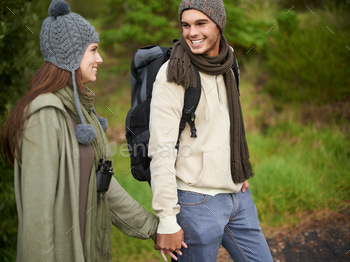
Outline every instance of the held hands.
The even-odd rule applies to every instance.
[[[179,231],[173,234],[157,234],[157,241],[154,246],[156,250],[160,250],[160,252],[165,262],[166,261],[167,261],[165,254],[166,254],[170,255],[173,259],[177,261],[177,257],[172,253],[175,252],[180,255],[182,255],[182,252],[180,251],[181,247],[187,248],[188,247],[184,241],[184,232],[181,228]]]

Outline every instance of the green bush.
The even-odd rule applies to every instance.
[[[4,259],[4,261],[14,261],[16,256],[16,250],[17,228],[18,220],[15,200],[13,180],[13,169],[9,166],[0,158],[0,167],[1,171],[0,182],[0,211],[1,215],[0,224],[0,257]]]
[[[39,45],[39,37],[41,21],[47,16],[47,3],[40,1],[35,2],[22,0],[16,1],[2,1],[0,7],[0,50],[0,121],[1,126],[9,109],[19,97],[21,97],[27,86],[31,76],[40,66],[43,61],[40,54]],[[0,168],[1,172],[0,181],[0,257],[3,261],[14,261],[16,256],[17,223],[18,223],[14,192],[13,177],[13,170],[0,156]]]
[[[278,25],[278,30],[275,30],[271,41],[271,45],[267,50],[269,79],[265,86],[265,90],[273,97],[276,104],[280,104],[292,102],[298,103],[309,102],[317,104],[340,101],[348,98],[350,94],[350,66],[350,43],[349,39],[350,23],[349,10],[350,6],[349,4],[342,7],[336,7],[315,11],[313,15],[309,10],[307,14],[299,15],[295,12],[286,10],[281,11],[277,17]]]
[[[0,47],[1,51],[0,68],[0,116],[6,113],[8,105],[13,103],[25,90],[31,75],[37,70],[39,65],[42,61],[39,48],[40,18],[37,12],[42,3],[33,5],[31,2],[21,0],[19,1],[1,4],[0,9],[1,22],[0,23]]]
[[[103,45],[108,48],[111,53],[117,52],[118,56],[132,55],[140,46],[154,44],[162,44],[169,45],[174,38],[178,38],[179,32],[178,30],[179,24],[177,16],[177,9],[178,1],[174,0],[165,2],[161,1],[131,0],[129,1],[115,0],[107,0],[102,20],[100,33]]]
[[[238,6],[226,1],[225,5],[226,9],[227,23],[224,34],[227,38],[228,42],[232,45],[241,49],[248,50],[254,47],[254,52],[256,51],[260,52],[268,42],[268,40],[265,33],[274,25],[271,21],[267,21],[262,17],[256,17],[252,18],[247,15],[251,12],[251,5],[246,5]]]

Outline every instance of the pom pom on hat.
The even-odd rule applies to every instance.
[[[106,119],[102,117],[98,117],[98,119],[104,131],[105,132],[106,132],[108,128],[108,124],[107,119]]]
[[[92,125],[88,124],[78,124],[76,128],[76,135],[78,142],[82,144],[87,145],[91,144],[92,142],[96,137],[96,132]]]
[[[49,15],[56,18],[59,16],[62,16],[70,13],[71,12],[68,3],[63,0],[54,0],[51,2],[48,12],[49,10]]]
[[[83,56],[87,48],[90,44],[99,42],[98,34],[93,26],[86,20],[78,14],[71,12],[70,8],[67,2],[63,0],[52,0],[52,1],[48,10],[49,16],[42,23],[40,35],[40,49],[44,59],[44,61],[49,62],[62,69],[68,71],[77,70],[79,67]]]
[[[98,116],[96,111],[94,107],[93,112],[97,118],[105,133],[107,131],[108,127],[108,123],[107,119]]]

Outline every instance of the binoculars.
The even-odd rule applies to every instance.
[[[100,159],[97,171],[96,170],[97,182],[97,191],[100,192],[107,192],[108,189],[110,184],[111,179],[114,173],[113,170],[112,165],[112,161],[106,160],[104,159]]]

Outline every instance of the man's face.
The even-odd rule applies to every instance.
[[[219,54],[220,40],[221,35],[220,30],[216,24],[208,16],[203,13],[199,11],[194,9],[190,9],[183,12],[181,21],[183,36],[191,50],[195,54],[202,54],[208,56],[216,56]]]

